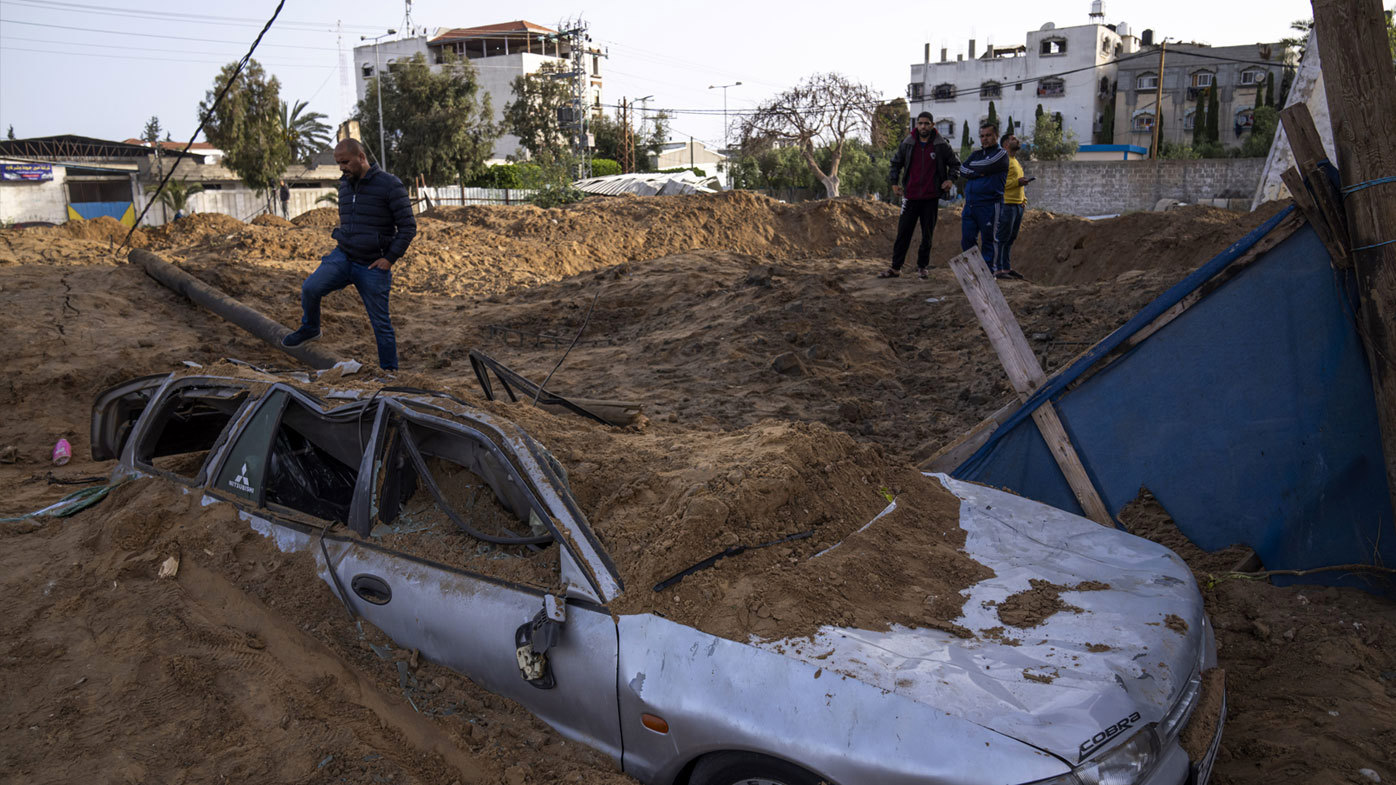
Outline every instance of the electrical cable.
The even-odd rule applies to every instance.
[[[601,290],[599,286],[579,329],[572,342],[547,376],[539,386],[531,404],[536,407],[538,401],[543,393],[546,386],[554,374],[561,366],[572,349],[578,343],[588,324]]]
[[[233,72],[211,104],[207,112],[201,112],[202,117],[198,126],[181,152],[181,157],[187,154],[192,145],[241,73],[250,61],[252,55],[284,7],[286,0],[279,0],[278,5],[249,48],[247,52],[237,64]],[[172,166],[146,204],[114,254],[119,255],[129,242],[131,237],[178,167]]]

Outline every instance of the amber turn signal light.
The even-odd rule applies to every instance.
[[[669,730],[669,725],[664,719],[655,715],[644,713],[641,717],[644,727],[661,734],[667,734]]]

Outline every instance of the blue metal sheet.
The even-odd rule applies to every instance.
[[[1028,405],[1052,395],[1068,433],[1112,515],[1136,497],[1141,486],[1152,490],[1186,536],[1207,550],[1242,542],[1255,549],[1268,568],[1295,569],[1346,563],[1396,562],[1396,540],[1368,364],[1353,322],[1350,278],[1330,266],[1329,255],[1307,225],[1119,359],[1069,392],[1060,376]],[[954,476],[1000,486],[1075,513],[1081,510],[1031,420],[1027,404]],[[1175,301],[1239,256],[1238,244],[1140,313],[1158,313],[1161,301]],[[1137,318],[1110,338],[1117,344],[1146,321]],[[1105,353],[1093,351],[1091,360],[1065,374],[1075,378]]]
[[[77,202],[71,203],[72,209],[85,219],[90,220],[102,216],[111,216],[119,221],[132,206],[132,202],[126,201],[124,202]]]

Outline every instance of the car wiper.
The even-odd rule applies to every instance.
[[[732,546],[689,567],[658,583],[653,587],[653,591],[658,592],[677,584],[690,575],[713,566],[722,559],[738,555],[745,552],[764,548],[789,542],[809,538],[814,534],[814,529],[789,535],[772,541],[755,545],[740,545]]]

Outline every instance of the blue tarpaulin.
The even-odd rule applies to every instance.
[[[1069,511],[1081,509],[1030,417],[1042,401],[1052,400],[1076,449],[1112,516],[1148,487],[1188,538],[1208,550],[1239,543],[1251,546],[1270,569],[1302,569],[1338,564],[1396,564],[1396,538],[1369,367],[1352,315],[1356,304],[1350,272],[1333,269],[1327,251],[1307,224],[1210,292],[1154,334],[1067,390],[1130,336],[1234,262],[1289,215],[1287,210],[1186,278],[1073,365],[1047,382],[953,476],[998,486]]]

